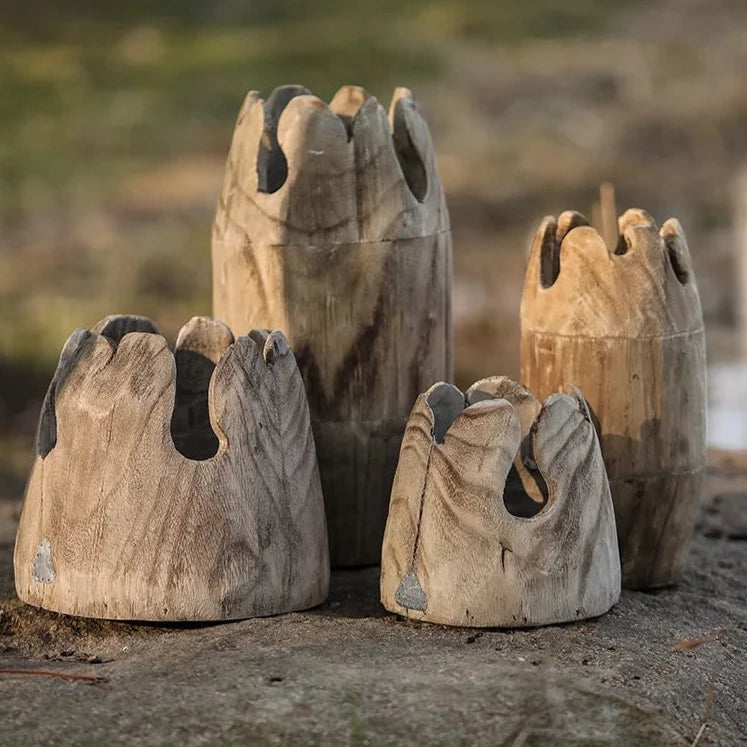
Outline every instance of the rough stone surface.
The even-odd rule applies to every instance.
[[[94,683],[28,675],[0,674],[0,744],[182,743],[187,744],[336,744],[637,745],[688,745],[695,739],[705,713],[707,725],[698,744],[736,745],[747,735],[747,628],[745,519],[747,515],[747,457],[713,459],[703,511],[681,585],[653,593],[625,592],[612,612],[595,620],[531,630],[481,631],[412,623],[387,614],[378,603],[378,569],[334,573],[330,601],[311,612],[211,626],[146,626],[75,619],[26,607],[14,598],[12,583],[12,546],[19,501],[0,501],[0,667],[101,676],[106,682]]]

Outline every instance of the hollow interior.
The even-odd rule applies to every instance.
[[[287,180],[287,160],[275,137],[265,133],[262,138],[257,152],[257,167],[258,191],[264,193],[271,194],[279,190]]]
[[[619,256],[623,255],[627,253],[629,249],[628,241],[622,233],[618,235],[618,238],[614,252],[614,254]]]
[[[215,456],[219,447],[219,440],[211,425],[208,399],[210,380],[217,364],[206,356],[196,351],[176,349],[175,353],[176,369],[176,391],[174,408],[171,423],[171,433],[175,448],[185,457],[195,460],[206,460]]]
[[[460,390],[452,385],[440,382],[428,395],[427,402],[433,414],[434,422],[432,435],[436,443],[443,443],[448,429],[465,407],[465,399]]]
[[[417,148],[413,142],[406,124],[404,109],[407,99],[400,99],[395,106],[393,125],[393,143],[396,155],[406,182],[410,191],[419,202],[424,202],[428,189],[428,181],[426,167]]]
[[[570,232],[576,228],[590,225],[587,219],[583,214],[576,211],[564,211],[558,218],[556,223],[548,223],[545,228],[540,251],[540,279],[541,287],[546,289],[552,287],[559,276],[561,264],[561,253],[563,242]]]
[[[516,458],[509,472],[504,489],[503,498],[506,509],[514,516],[526,518],[530,518],[540,513],[547,504],[549,495],[548,487],[540,472],[532,462],[523,460],[520,453]]]
[[[667,235],[664,239],[668,257],[674,272],[680,284],[685,285],[689,280],[689,273],[688,269],[683,262],[681,256],[676,247],[677,237],[673,235]]]
[[[265,193],[273,193],[279,190],[286,181],[288,172],[287,161],[277,139],[277,127],[281,115],[292,99],[300,95],[307,95],[312,93],[303,86],[295,85],[288,85],[275,88],[263,106],[264,112],[265,128],[258,149],[256,165],[259,191]]]
[[[539,514],[548,503],[550,489],[535,462],[533,443],[533,431],[541,406],[529,390],[506,377],[495,377],[477,383],[468,395],[470,404],[476,402],[494,398],[502,398],[510,402],[518,411],[522,433],[522,440],[504,485],[503,498],[506,509],[515,517],[530,518]]]
[[[540,279],[541,287],[546,289],[551,287],[555,283],[560,271],[559,255],[560,251],[560,244],[556,239],[555,227],[551,224],[546,227],[544,235],[542,237],[542,243],[540,251]]]

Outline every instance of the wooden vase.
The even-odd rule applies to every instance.
[[[285,330],[295,351],[307,389],[326,506],[333,566],[378,564],[390,490],[409,408],[419,392],[434,380],[451,378],[451,243],[448,217],[427,125],[407,89],[396,89],[388,117],[376,98],[354,86],[342,87],[328,106],[299,85],[276,89],[266,102],[251,92],[242,106],[233,136],[212,238],[214,315],[241,333],[252,323]]]
[[[622,561],[623,585],[630,588],[658,587],[675,582],[683,568],[699,503],[705,463],[706,364],[702,312],[685,236],[679,223],[670,218],[659,231],[649,213],[629,209],[618,221],[619,242],[610,249],[580,213],[566,212],[556,219],[545,218],[535,238],[529,259],[521,308],[521,376],[540,397],[574,384],[583,391],[596,423],[613,496]]]
[[[26,603],[67,614],[114,619],[164,621],[211,621],[273,614],[312,607],[326,599],[329,579],[328,549],[322,496],[305,394],[294,357],[281,333],[256,331],[236,340],[224,324],[205,318],[193,318],[180,332],[174,355],[151,322],[143,317],[109,317],[91,330],[77,330],[66,343],[42,409],[36,444],[36,457],[29,480],[17,535],[14,560],[17,594]]]
[[[386,609],[410,618],[457,626],[522,627],[569,621],[603,614],[617,601],[620,591],[620,565],[611,497],[597,436],[581,393],[553,395],[542,406],[527,389],[501,376],[476,382],[464,395],[451,385],[440,382],[418,397],[408,422],[392,492],[382,552],[381,600]]]

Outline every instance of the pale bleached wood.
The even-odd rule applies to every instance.
[[[144,328],[135,318],[114,318],[96,326],[102,334],[79,329],[67,342],[43,412],[36,458],[28,484],[17,537],[14,560],[17,593],[27,603],[70,614],[116,619],[187,621],[230,619],[287,612],[319,604],[326,597],[329,578],[328,549],[322,494],[303,383],[293,355],[281,332],[262,332],[234,340],[227,326],[204,318],[194,318],[180,331],[175,359],[163,337]],[[190,459],[178,452],[171,437],[175,421],[194,442],[198,431],[211,428],[218,445],[213,458]],[[180,405],[194,417],[173,415],[178,388],[188,397]]]
[[[448,216],[427,126],[408,89],[396,89],[389,120],[383,107],[361,87],[344,86],[329,105],[295,87],[276,90],[265,103],[255,94],[248,95],[236,124],[214,225],[212,242],[214,315],[242,334],[253,324],[284,330],[296,352],[307,389],[327,508],[333,565],[354,565],[378,563],[390,489],[406,419],[415,396],[434,380],[451,378],[451,244]],[[259,160],[264,142],[275,142],[288,170],[285,181],[268,193],[261,175],[269,162]],[[275,105],[268,116],[269,101],[282,101],[282,111]]]
[[[408,422],[392,492],[382,552],[381,601],[388,610],[413,618],[449,625],[510,627],[543,625],[599,615],[607,611],[620,597],[620,566],[611,496],[595,430],[582,396],[553,395],[541,407],[527,390],[502,377],[477,382],[464,397],[456,387],[440,382],[418,397]],[[530,480],[543,480],[548,488],[546,504],[529,519],[509,513],[503,489],[516,462],[524,462]]]
[[[633,588],[656,587],[676,582],[684,563],[698,507],[705,462],[705,346],[701,307],[685,236],[679,223],[670,218],[659,231],[649,213],[629,209],[619,220],[618,253],[609,252],[601,236],[577,213],[564,213],[557,219],[545,218],[535,238],[529,259],[521,308],[521,373],[524,383],[542,397],[576,384],[584,393],[597,424],[615,506],[622,560],[623,585]]]

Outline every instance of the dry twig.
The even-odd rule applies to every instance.
[[[107,679],[101,676],[77,674],[68,673],[45,670],[23,669],[14,669],[4,668],[0,670],[0,675],[4,674],[9,675],[32,675],[53,677],[70,680],[85,681],[95,685],[104,689],[109,689],[107,685]]]
[[[693,649],[705,643],[719,639],[724,632],[724,629],[719,628],[699,638],[689,639],[682,641],[674,645],[671,650],[674,651],[684,651]]]
[[[707,726],[715,691],[715,673],[711,676],[705,702],[703,715],[701,721],[701,725],[690,747],[696,747],[700,740]]]

